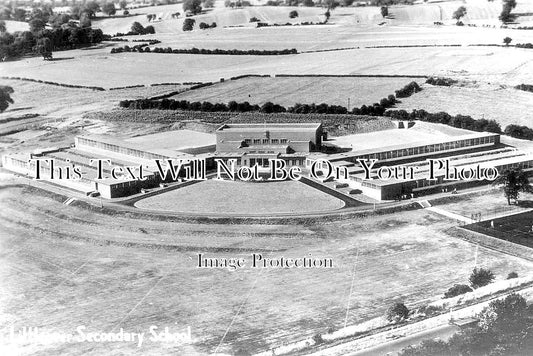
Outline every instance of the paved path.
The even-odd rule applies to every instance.
[[[457,220],[467,223],[474,223],[475,221],[471,219],[458,214],[453,213],[437,207],[431,207],[424,209],[427,210],[432,211],[438,214]]]

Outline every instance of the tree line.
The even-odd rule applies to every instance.
[[[15,59],[25,55],[34,54],[38,54],[51,56],[52,51],[73,49],[102,42],[106,37],[100,29],[84,28],[75,27],[73,28],[67,28],[57,27],[59,28],[46,29],[35,32],[27,31],[11,33],[7,32],[0,33],[0,58],[4,60]]]

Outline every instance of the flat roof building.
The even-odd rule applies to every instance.
[[[262,124],[224,124],[216,130],[216,155],[220,155],[224,158],[237,158],[237,165],[247,165],[251,166],[257,163],[261,166],[269,166],[269,159],[275,158],[287,160],[290,165],[303,165],[307,154],[313,151],[317,151],[321,149],[323,131],[321,123],[266,123]]]

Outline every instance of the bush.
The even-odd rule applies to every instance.
[[[517,273],[513,271],[514,272],[510,272],[507,277],[508,281],[510,279],[513,279],[518,278],[518,274]]]
[[[255,22],[260,22],[260,21],[257,17],[253,17],[249,19],[249,21],[250,23]]]
[[[489,270],[488,270],[481,268],[474,268],[469,278],[470,285],[475,289],[485,286],[489,284],[493,281],[495,277],[493,273]]]
[[[199,25],[199,28],[203,30],[206,29],[208,29],[210,27],[207,23],[203,22],[202,21]]]
[[[413,81],[401,89],[397,90],[395,94],[397,98],[403,98],[411,96],[413,94],[422,90],[418,84],[417,82]]]
[[[462,284],[457,284],[448,289],[448,291],[444,293],[444,298],[451,298],[470,292],[474,291],[473,290],[470,286]]]
[[[323,343],[324,343],[324,341],[321,335],[321,334],[318,333],[314,335],[313,338],[312,338],[315,343],[315,345],[319,345]]]
[[[409,309],[402,303],[396,303],[388,309],[386,316],[387,320],[391,322],[398,322],[407,319],[407,318],[409,314]]]
[[[449,78],[443,78],[435,77],[431,77],[426,80],[427,85],[428,84],[429,84],[437,86],[450,86],[457,83],[459,81]]]
[[[299,16],[297,11],[295,10],[294,10],[289,13],[289,17],[292,19],[293,18],[295,18]]]

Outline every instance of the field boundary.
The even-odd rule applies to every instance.
[[[460,226],[449,228],[449,230],[445,232],[449,235],[486,248],[510,255],[530,261],[533,261],[533,249],[527,247],[523,245],[518,244],[501,239]]]

